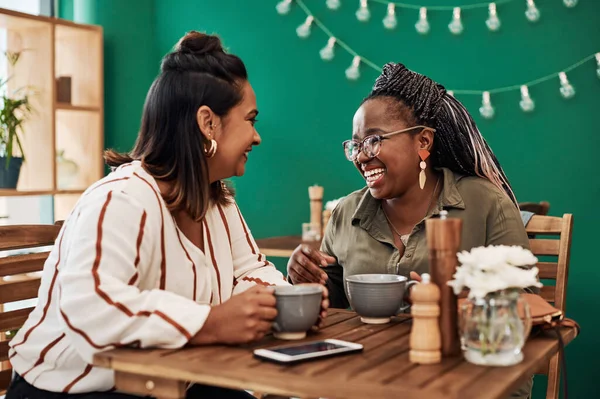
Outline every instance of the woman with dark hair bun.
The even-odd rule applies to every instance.
[[[6,399],[100,399],[135,398],[124,393],[114,392],[114,371],[91,365],[95,353],[117,347],[168,348],[217,343],[238,344],[258,340],[268,333],[277,314],[272,286],[289,284],[259,250],[224,179],[243,175],[250,151],[262,141],[255,128],[258,113],[255,94],[249,82],[245,65],[237,56],[225,52],[218,37],[190,31],[163,60],[160,73],[151,86],[144,106],[140,130],[133,150],[125,155],[108,150],[104,156],[112,172],[86,190],[64,223],[55,245],[44,266],[37,305],[10,344],[10,360],[15,372]],[[196,385],[187,390],[187,398],[253,398],[246,392]],[[326,315],[328,300],[324,289],[322,318]]]

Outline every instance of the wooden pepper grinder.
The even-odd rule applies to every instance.
[[[439,300],[440,298],[440,290],[435,284],[431,283],[429,274],[423,273],[421,284],[417,284],[412,288],[410,296],[412,301],[411,312],[413,319],[410,340],[410,346],[409,359],[411,363],[426,364],[433,364],[441,362],[441,339],[438,318],[440,314]]]
[[[309,186],[310,210],[310,221],[312,225],[316,227],[317,231],[319,234],[319,240],[322,235],[322,203],[324,188],[315,184],[314,186]]]
[[[453,277],[458,263],[457,254],[460,248],[462,229],[462,220],[457,218],[447,218],[448,211],[442,210],[439,218],[431,218],[426,220],[426,232],[431,280],[440,289],[440,314],[439,323],[441,335],[443,356],[458,356],[461,352],[461,348],[458,331],[458,321],[457,298],[452,289],[447,283]]]

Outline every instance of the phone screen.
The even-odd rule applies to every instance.
[[[301,355],[312,353],[324,352],[326,351],[343,348],[349,348],[346,346],[323,341],[318,341],[318,342],[286,347],[270,349],[271,351],[283,354],[292,356]]]

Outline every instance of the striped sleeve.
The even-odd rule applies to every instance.
[[[234,286],[233,295],[238,294],[257,284],[268,286],[271,285],[289,285],[282,273],[278,271],[272,263],[267,260],[265,255],[261,253],[237,205],[234,204],[227,207],[221,215],[225,224],[230,237],[234,271]]]
[[[158,289],[141,291],[136,285],[146,274],[160,276],[161,263],[160,237],[163,232],[162,217],[158,209],[146,210],[121,191],[114,190],[104,194],[95,195],[81,204],[80,215],[72,229],[65,259],[58,276],[59,310],[64,331],[84,361],[91,363],[94,353],[120,346],[171,348],[182,347],[200,330],[210,310],[209,305],[202,305],[174,293]]]

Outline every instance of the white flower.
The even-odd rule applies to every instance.
[[[490,293],[511,288],[525,288],[533,286],[541,287],[541,283],[537,280],[538,268],[534,267],[529,269],[523,267],[537,264],[537,259],[529,250],[516,246],[489,246],[474,248],[470,251],[463,251],[457,254],[458,259],[461,265],[457,269],[453,280],[449,281],[448,285],[452,286],[455,294],[459,294],[463,289],[469,288],[469,298],[482,298]]]

